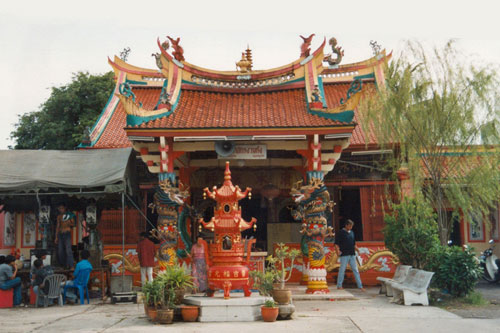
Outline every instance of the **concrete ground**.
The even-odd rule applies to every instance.
[[[484,297],[494,304],[500,305],[500,282],[492,284],[487,282],[483,280],[480,280],[478,284],[476,286],[475,290],[480,292]]]
[[[145,316],[142,304],[105,304],[75,305],[63,307],[0,309],[0,332],[153,332],[287,332],[478,332],[482,331],[493,332],[500,332],[500,318],[492,319],[466,319],[436,307],[406,306],[391,304],[385,296],[379,296],[377,288],[370,288],[365,293],[355,290],[349,290],[355,297],[348,300],[295,301],[296,310],[295,319],[270,323],[261,322],[241,323],[190,323],[176,322],[171,325],[156,325],[149,322]]]

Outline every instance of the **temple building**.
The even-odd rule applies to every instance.
[[[212,213],[214,202],[202,200],[202,189],[221,175],[226,161],[230,161],[233,180],[241,186],[253,187],[253,198],[241,201],[243,217],[257,217],[257,230],[244,232],[244,236],[257,238],[256,249],[268,252],[276,242],[300,243],[300,222],[294,221],[290,213],[293,202],[289,193],[294,184],[305,178],[308,171],[321,171],[335,206],[331,217],[334,229],[339,230],[347,219],[354,219],[356,237],[375,251],[383,249],[383,200],[392,183],[378,165],[384,154],[375,140],[373,133],[366,132],[360,124],[362,116],[356,112],[358,103],[384,82],[384,68],[391,57],[381,50],[365,61],[342,65],[343,50],[338,46],[335,38],[320,40],[320,45],[312,51],[310,35],[297,47],[297,60],[277,68],[262,70],[253,68],[252,50],[248,49],[243,52],[233,71],[217,71],[195,66],[185,60],[179,39],[157,40],[159,52],[154,54],[157,68],[149,69],[133,66],[116,57],[108,60],[115,73],[116,88],[91,132],[89,145],[81,148],[92,149],[132,147],[143,163],[140,182],[144,200],[144,209],[151,201],[157,181],[171,174],[191,190],[190,204],[208,219]]]

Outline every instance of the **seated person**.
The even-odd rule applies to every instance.
[[[0,256],[0,265],[5,263],[5,256],[1,255]]]
[[[21,289],[21,279],[18,277],[16,277],[18,269],[15,263],[15,257],[9,254],[5,259],[4,263],[0,265],[0,289],[5,290],[13,289],[13,306],[25,306],[22,304]]]
[[[73,286],[75,285],[74,281],[83,270],[88,270],[88,269],[92,270],[93,268],[88,259],[90,256],[90,252],[87,250],[82,250],[80,255],[82,260],[78,262],[73,273],[73,280],[68,281],[66,282],[66,286]],[[68,289],[65,296],[73,301],[76,301],[77,297],[76,292],[75,294],[75,289],[71,288],[69,289]]]
[[[46,276],[47,277],[55,273],[53,269],[50,265],[44,266],[42,259],[36,259],[34,262],[34,269],[32,277],[33,277],[32,284],[34,293],[37,294],[40,292],[43,294],[47,295],[49,291],[49,284],[43,285],[42,284]],[[53,301],[51,298],[50,302],[52,303]],[[39,298],[40,303],[41,298]]]
[[[36,259],[41,259],[43,265],[43,261],[46,259],[47,255],[46,251],[44,250],[40,250],[42,251],[38,251],[38,252],[36,255]],[[34,278],[34,274],[37,269],[34,263],[33,264],[30,269],[30,278],[32,279]]]

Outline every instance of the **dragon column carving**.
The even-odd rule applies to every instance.
[[[182,183],[176,185],[175,180],[175,174],[171,173],[164,173],[159,175],[160,177],[159,186],[154,196],[154,202],[148,206],[158,213],[157,228],[150,233],[160,241],[160,247],[158,255],[160,270],[164,270],[166,266],[173,265],[177,257],[184,257],[190,249],[192,244],[187,231],[186,223],[186,219],[189,213],[189,207],[184,203],[189,195],[189,189],[184,187]],[[185,245],[185,250],[178,249],[178,237],[180,236]]]
[[[307,256],[309,262],[308,267],[304,273],[308,275],[307,288],[306,293],[311,293],[316,294],[329,292],[326,279],[324,240],[326,236],[333,236],[333,228],[327,226],[326,210],[331,210],[333,205],[326,187],[323,182],[323,172],[319,171],[312,171],[307,174],[308,183],[305,185],[301,185],[303,181],[297,182],[290,193],[299,207],[291,212],[294,219],[303,221],[301,232],[302,234],[301,248],[304,255]]]

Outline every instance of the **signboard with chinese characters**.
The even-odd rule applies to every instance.
[[[229,156],[223,158],[226,159],[243,159],[241,160],[248,159],[267,159],[267,146],[264,144],[257,144],[255,145],[235,145],[235,151]]]

